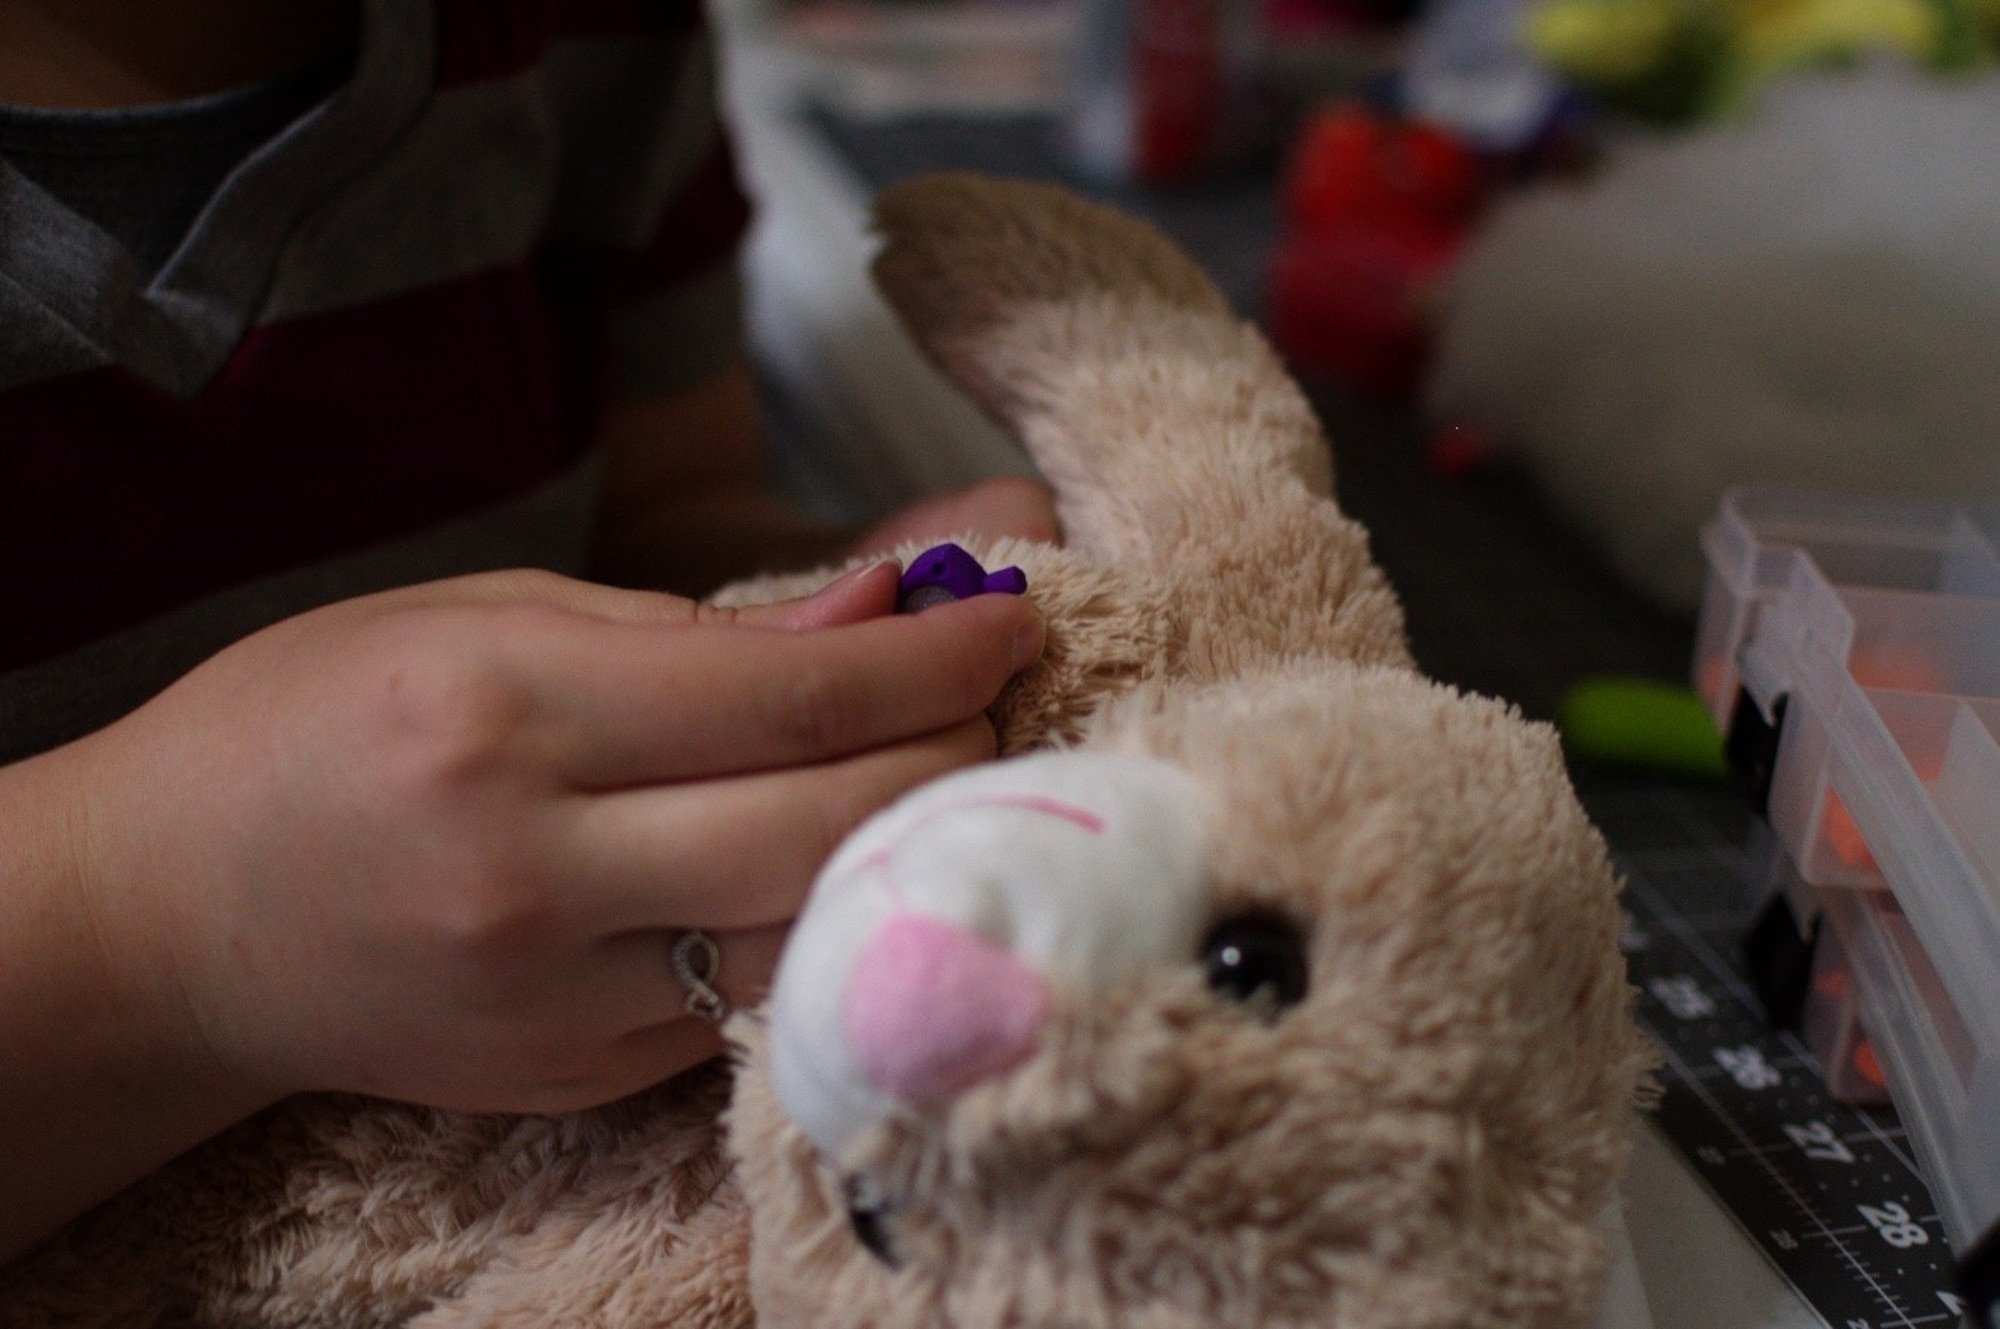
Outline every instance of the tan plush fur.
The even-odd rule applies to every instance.
[[[615,1106],[564,1118],[493,1119],[331,1098],[287,1103],[132,1191],[0,1276],[0,1325],[598,1326],[1153,1329],[1205,1326],[1575,1326],[1588,1322],[1605,1256],[1595,1221],[1615,1182],[1646,1051],[1630,1021],[1611,868],[1568,785],[1554,736],[1502,705],[1435,686],[1411,669],[1397,604],[1368,556],[1365,534],[1332,504],[1327,449],[1308,405],[1261,340],[1167,241],[1136,223],[1046,187],[946,176],[898,188],[881,200],[880,286],[942,369],[1023,440],[1058,491],[1068,546],[980,545],[986,563],[1019,562],[1050,627],[1047,657],[995,706],[1007,752],[1060,743],[1155,755],[1195,776],[1215,830],[1207,868],[1222,906],[1278,910],[1304,926],[1311,964],[1309,995],[1282,1015],[1218,1001],[1194,957],[1095,1000],[1065,999],[1034,1056],[948,1105],[877,1129],[858,1160],[895,1195],[893,1271],[856,1240],[846,1185],[777,1108],[756,1014],[732,1025],[745,1050],[734,1088],[712,1067]],[[769,598],[826,578],[738,587],[736,601]]]

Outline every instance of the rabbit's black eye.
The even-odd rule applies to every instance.
[[[857,1240],[878,1262],[891,1269],[897,1268],[900,1263],[895,1254],[893,1240],[890,1235],[886,1210],[849,1208],[850,1224]]]
[[[886,1202],[870,1198],[868,1190],[855,1179],[850,1179],[846,1187],[850,1226],[857,1240],[879,1263],[892,1270],[900,1266],[891,1229],[892,1207]]]
[[[1209,988],[1237,1002],[1268,1001],[1281,1008],[1299,1004],[1307,992],[1309,968],[1304,936],[1294,921],[1274,913],[1247,913],[1222,920],[1211,929],[1203,942],[1202,957]]]

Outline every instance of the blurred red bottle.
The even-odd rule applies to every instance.
[[[1225,112],[1226,89],[1220,7],[1216,0],[1133,0],[1132,70],[1135,108],[1133,177],[1144,183],[1178,184],[1198,176],[1213,159],[1215,138]]]
[[[1073,158],[1081,173],[1100,180],[1165,186],[1189,183],[1247,156],[1268,132],[1268,116],[1256,94],[1259,42],[1246,0],[1087,0],[1080,20],[1075,95],[1068,129]]]

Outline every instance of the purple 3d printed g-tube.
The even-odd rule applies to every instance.
[[[1021,594],[1026,590],[1026,576],[1020,568],[1011,566],[988,573],[974,556],[957,544],[948,542],[923,551],[910,561],[899,581],[896,606],[898,613],[914,613],[941,604],[988,593]]]

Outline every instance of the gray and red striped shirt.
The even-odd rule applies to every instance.
[[[698,0],[368,0],[351,78],[230,171],[159,272],[144,275],[117,242],[0,159],[0,761],[27,753],[109,719],[227,640],[286,613],[388,583],[506,563],[573,563],[581,541],[580,473],[605,400],[665,393],[712,373],[741,352],[736,251],[749,217],[717,115],[714,59]]]

